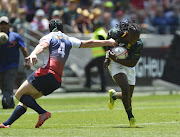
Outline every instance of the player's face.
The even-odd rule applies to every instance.
[[[136,34],[135,36],[133,33],[129,33],[128,42],[132,45],[133,45],[138,41],[140,34],[138,35]]]
[[[0,25],[0,31],[3,32],[7,33],[9,29],[9,24],[5,22],[1,22]]]

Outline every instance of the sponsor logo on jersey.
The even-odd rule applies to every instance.
[[[53,36],[57,39],[65,39],[66,40],[68,38],[58,36],[58,35]]]

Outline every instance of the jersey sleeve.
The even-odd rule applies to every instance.
[[[121,36],[121,35],[124,33],[119,30],[120,29],[115,28],[113,28],[109,30],[108,33],[107,39],[110,39],[111,38],[117,41],[118,43],[118,44],[123,42]]]
[[[50,44],[50,42],[52,38],[52,33],[50,33],[42,37],[39,41],[39,43],[41,43],[45,42],[49,44]]]
[[[80,48],[81,44],[81,40],[78,39],[73,37],[69,37],[69,39],[71,43],[73,48]]]
[[[19,35],[17,35],[17,41],[19,46],[21,47],[25,47],[25,44],[21,36]]]
[[[132,53],[131,58],[134,59],[139,59],[142,53],[143,49],[143,43],[141,39],[139,39],[136,44],[135,47],[135,48]]]
[[[108,31],[107,39],[114,38],[112,39],[117,39],[117,32],[115,28],[113,28]]]

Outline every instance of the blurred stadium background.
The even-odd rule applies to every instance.
[[[152,91],[153,95],[157,91],[168,91],[169,93],[178,92],[180,89],[180,65],[179,61],[180,57],[179,50],[180,52],[180,1],[178,0],[114,0],[110,1],[106,0],[1,0],[0,12],[0,16],[6,15],[10,18],[12,26],[11,30],[18,32],[23,38],[30,53],[37,44],[39,39],[47,33],[47,19],[56,18],[60,18],[64,23],[64,30],[66,34],[83,40],[92,38],[92,23],[93,19],[97,18],[104,21],[104,26],[107,30],[112,27],[116,23],[124,19],[134,19],[141,27],[142,32],[141,37],[144,42],[144,51],[142,56],[136,67],[137,77],[137,82],[135,92],[142,91]],[[93,70],[93,85],[91,89],[82,88],[85,81],[84,68],[87,63],[92,57],[90,49],[72,49],[64,70],[62,89],[59,89],[55,92],[81,92],[85,91],[89,92],[98,90],[99,86],[99,80],[96,69]],[[15,88],[18,88],[21,83],[23,82],[27,75],[42,65],[42,56],[39,56],[39,61],[37,65],[31,67],[31,71],[27,71],[24,68],[24,59],[21,54],[19,70],[15,83]],[[107,84],[107,90],[112,87],[117,88],[108,72],[106,72]],[[40,22],[43,27],[38,26],[37,19],[41,20]]]

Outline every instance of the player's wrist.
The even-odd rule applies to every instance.
[[[31,61],[27,59],[26,60],[25,58],[25,62],[28,63]]]
[[[110,50],[106,51],[106,57],[104,58],[109,59],[109,54]]]

